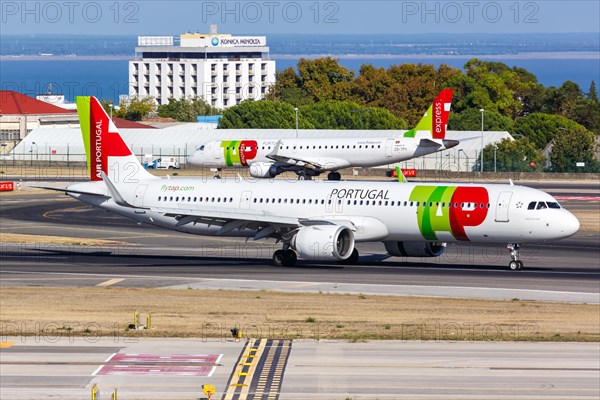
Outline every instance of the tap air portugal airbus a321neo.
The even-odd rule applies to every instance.
[[[498,184],[446,184],[357,181],[293,181],[270,179],[252,181],[204,179],[164,179],[153,176],[141,166],[96,98],[92,97],[77,97],[77,103],[91,181],[72,185],[62,190],[72,197],[89,204],[141,222],[186,233],[211,236],[235,236],[255,239],[274,238],[284,245],[272,255],[275,265],[293,266],[297,259],[356,263],[358,255],[354,242],[383,242],[388,255],[411,257],[435,257],[443,254],[447,242],[508,243],[512,256],[511,269],[520,269],[524,263],[517,258],[520,244],[565,238],[577,233],[579,221],[549,194],[532,188]]]
[[[351,167],[369,167],[390,164],[448,149],[458,145],[458,141],[445,139],[446,131],[452,98],[452,89],[444,89],[438,95],[416,127],[397,137],[350,138],[302,138],[274,140],[270,139],[224,140],[211,141],[200,146],[187,160],[188,164],[212,167],[219,169],[226,167],[249,167],[250,176],[261,178],[271,178],[287,171],[294,171],[300,179],[309,179],[329,170],[328,180],[340,180],[341,176],[338,170]]]

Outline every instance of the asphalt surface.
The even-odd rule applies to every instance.
[[[179,233],[146,225],[139,225],[125,218],[90,207],[60,194],[26,192],[0,197],[0,225],[3,233],[15,233],[109,239],[118,243],[110,246],[74,246],[43,244],[2,244],[0,285],[56,285],[56,276],[60,276],[61,285],[70,286],[96,285],[109,279],[123,278],[113,286],[152,287],[171,287],[290,290],[417,295],[503,299],[518,298],[522,299],[600,303],[600,232],[584,232],[563,241],[525,246],[520,252],[526,268],[518,273],[507,270],[509,255],[502,244],[494,245],[452,244],[441,258],[387,258],[382,243],[358,244],[361,257],[357,266],[301,262],[295,267],[275,267],[270,264],[271,254],[279,247],[273,242],[252,242],[231,238],[203,237]],[[598,202],[564,202],[566,208],[579,207],[593,210],[599,206]],[[289,288],[295,282],[302,282],[301,288]]]
[[[202,384],[214,384],[218,394],[213,398],[242,399],[269,398],[294,399],[360,398],[365,399],[515,399],[596,399],[600,397],[600,344],[594,343],[443,342],[380,342],[358,343],[303,340],[285,344],[236,342],[229,338],[193,339],[139,339],[114,336],[101,338],[45,337],[43,333],[34,337],[1,337],[0,360],[0,399],[88,399],[93,384],[101,388],[101,398],[108,398],[115,388],[123,399],[189,399],[202,397]],[[247,243],[243,240],[187,235],[137,223],[85,205],[60,194],[27,192],[0,196],[0,232],[114,240],[109,246],[73,246],[38,243],[26,244],[0,243],[0,285],[82,287],[109,284],[113,287],[145,287],[340,292],[399,295],[463,297],[600,303],[600,232],[587,232],[559,242],[526,246],[521,251],[526,268],[519,272],[507,271],[508,253],[502,245],[451,245],[442,257],[431,259],[385,258],[382,244],[358,244],[361,255],[358,266],[300,263],[294,268],[270,266],[271,253],[280,246],[272,242]],[[560,184],[547,190],[553,194],[598,196],[596,188]],[[599,201],[561,201],[569,209],[598,210]],[[214,356],[212,361],[194,365],[199,357]]]
[[[482,399],[598,399],[600,395],[600,345],[596,343],[437,342],[397,341],[363,343],[300,341],[287,342],[289,353],[282,354],[277,341],[248,342],[220,339],[204,340],[200,339],[70,338],[7,338],[12,347],[0,349],[0,398],[5,399],[75,399],[90,398],[91,386],[98,385],[101,399],[109,398],[115,388],[122,399],[202,399],[202,385],[211,384],[215,386],[217,399],[345,399]],[[271,357],[273,368],[269,370],[258,367],[269,363]]]

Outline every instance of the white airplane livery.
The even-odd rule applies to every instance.
[[[294,171],[300,179],[308,179],[328,171],[328,180],[339,180],[341,176],[338,170],[351,167],[368,167],[391,164],[455,147],[460,142],[445,138],[452,98],[452,89],[444,89],[438,95],[416,127],[396,137],[350,138],[322,138],[266,139],[221,140],[207,142],[199,147],[187,160],[189,164],[220,169],[227,167],[249,167],[250,176],[261,178],[271,178],[287,171]]]
[[[443,253],[448,242],[508,243],[512,256],[509,267],[515,271],[524,265],[518,257],[519,247],[525,243],[556,240],[574,235],[579,230],[579,221],[549,194],[532,188],[498,184],[415,183],[348,181],[296,181],[259,179],[254,181],[203,179],[161,179],[143,169],[95,97],[77,97],[77,103],[90,174],[90,182],[73,184],[62,190],[75,199],[137,221],[169,229],[198,235],[247,237],[255,240],[271,238],[282,242],[282,248],[273,254],[273,264],[291,266],[299,259],[351,263],[358,261],[357,242],[383,242],[389,256],[418,257],[436,257]]]

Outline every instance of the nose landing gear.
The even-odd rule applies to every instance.
[[[522,269],[524,265],[522,261],[518,259],[519,257],[519,250],[521,246],[520,244],[515,244],[509,243],[508,245],[507,243],[507,248],[510,252],[510,253],[512,260],[509,264],[509,269],[513,271],[517,271]]]

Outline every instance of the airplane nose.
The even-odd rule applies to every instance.
[[[571,236],[578,232],[580,227],[580,223],[578,219],[574,215],[567,211],[567,215],[563,218],[561,226],[561,232],[565,234],[566,237]]]
[[[442,142],[445,148],[448,149],[452,148],[458,145],[459,143],[460,142],[456,140],[444,139]]]
[[[195,154],[192,154],[188,156],[186,160],[186,163],[189,164],[193,165],[195,162]]]

